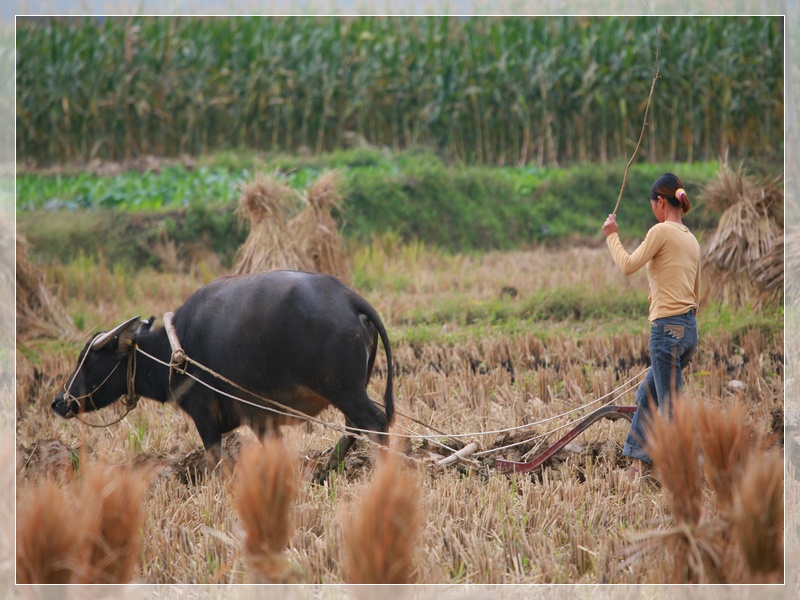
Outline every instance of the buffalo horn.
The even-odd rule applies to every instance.
[[[98,335],[93,342],[91,346],[92,350],[98,350],[102,348],[106,345],[113,339],[127,329],[131,327],[131,325],[140,320],[140,316],[138,316],[130,319],[119,325],[110,331]]]

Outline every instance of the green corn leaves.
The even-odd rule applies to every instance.
[[[17,156],[42,163],[95,157],[117,159],[146,154],[173,156],[223,149],[250,148],[270,152],[317,152],[361,144],[403,149],[426,146],[453,160],[504,165],[534,164],[548,166],[627,159],[638,136],[658,46],[662,74],[654,94],[642,156],[659,161],[713,160],[727,150],[731,157],[783,156],[783,21],[781,17],[363,17],[151,17],[48,19],[20,19],[17,28]]]

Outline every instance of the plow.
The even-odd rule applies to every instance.
[[[538,469],[564,447],[593,424],[603,419],[616,420],[621,418],[631,422],[636,410],[636,406],[615,406],[607,405],[594,411],[579,421],[577,425],[545,450],[529,461],[519,462],[496,458],[495,468],[499,473],[528,473]]]

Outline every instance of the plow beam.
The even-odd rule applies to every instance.
[[[621,418],[632,421],[637,406],[604,406],[586,416],[570,431],[547,449],[530,461],[526,462],[518,462],[501,459],[495,460],[495,470],[504,473],[524,473],[536,470],[572,440],[594,423],[603,418],[614,420]]]

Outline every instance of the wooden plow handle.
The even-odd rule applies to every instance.
[[[537,469],[572,440],[594,423],[603,418],[614,420],[621,418],[632,421],[637,406],[604,406],[586,416],[570,431],[546,450],[530,461],[526,462],[518,462],[499,459],[495,460],[495,470],[504,473],[524,473],[533,471]]]

